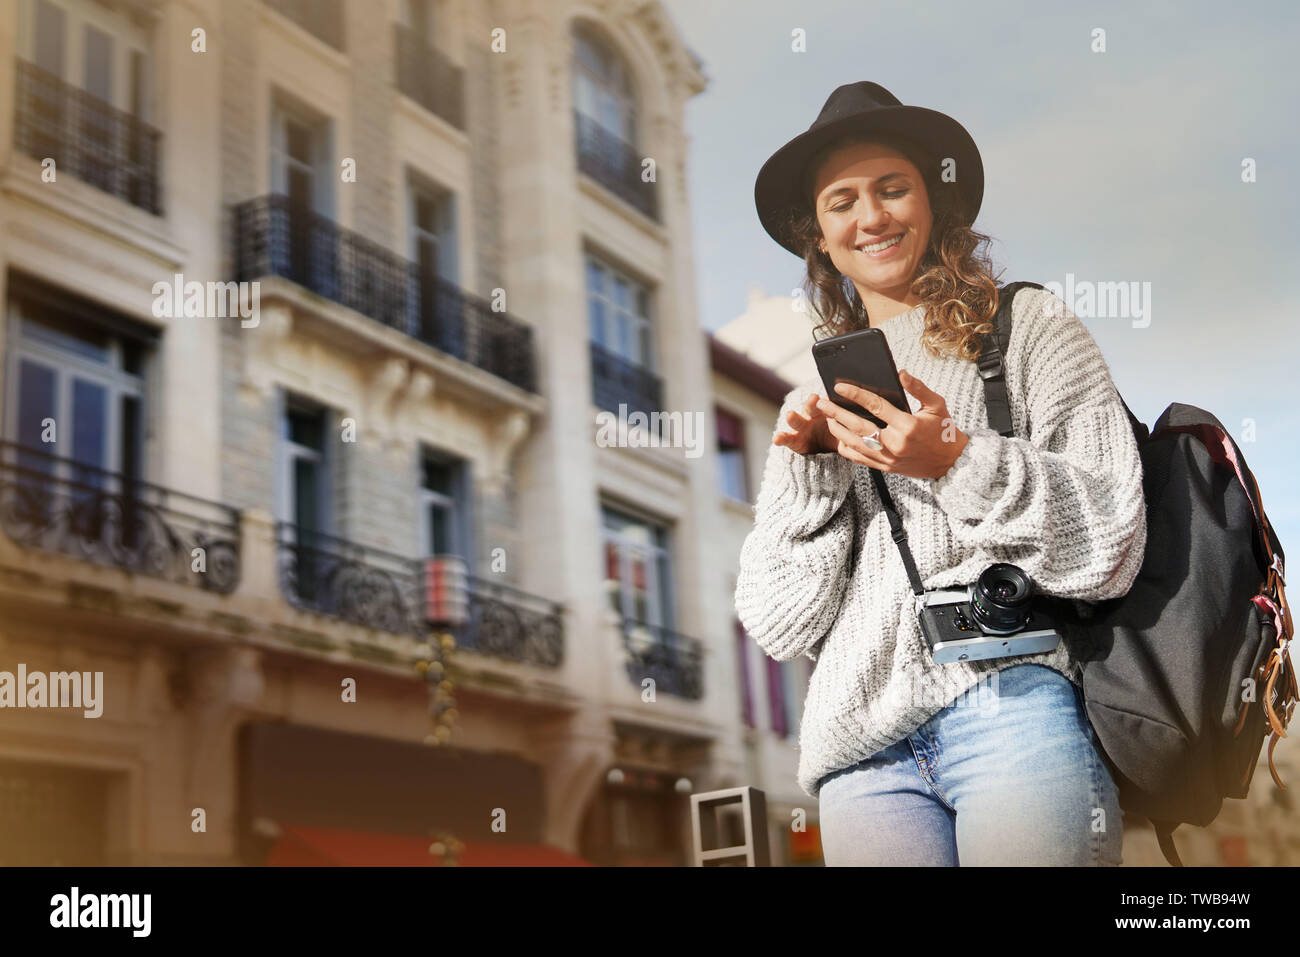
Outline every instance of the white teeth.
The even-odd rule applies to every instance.
[[[902,238],[902,233],[892,239],[882,242],[859,247],[860,250],[866,252],[877,252],[895,245],[900,242]]]

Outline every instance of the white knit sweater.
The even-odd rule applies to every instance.
[[[945,399],[950,416],[971,439],[949,471],[937,481],[883,472],[908,534],[908,541],[925,589],[967,585],[994,561],[1012,562],[1027,571],[1040,592],[1092,603],[1126,594],[1142,564],[1147,535],[1141,464],[1134,435],[1105,362],[1088,328],[1051,292],[1025,287],[1014,296],[1012,333],[1004,364],[1015,438],[1004,438],[988,426],[983,386],[974,362],[948,357],[936,359],[922,349],[923,306],[880,323],[899,369],[908,371]],[[735,600],[737,613],[748,634],[775,660],[807,655],[815,661],[800,727],[798,783],[814,799],[821,776],[859,762],[902,738],[996,670],[1027,661],[1044,664],[1079,682],[1078,664],[1065,641],[1053,652],[984,661],[936,665],[920,632],[908,579],[868,469],[831,452],[806,456],[772,445],[755,508],[756,524],[743,545]],[[811,393],[826,394],[819,380],[804,382],[786,397],[776,427],[786,432],[785,416]]]

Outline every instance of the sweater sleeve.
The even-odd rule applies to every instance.
[[[827,635],[838,613],[849,574],[856,523],[853,483],[855,465],[836,453],[799,454],[783,446],[770,445],[755,510],[755,525],[742,546],[735,598],[736,611],[746,631],[772,659],[789,660],[805,654],[816,661],[818,643]],[[802,405],[809,394],[821,391],[812,384],[794,389],[787,397],[778,416],[777,430],[789,431],[785,423],[787,412]]]
[[[946,474],[930,483],[956,539],[986,552],[990,561],[1012,562],[1028,572],[1042,593],[1097,602],[1126,594],[1141,568],[1147,532],[1141,461],[1131,426],[1100,350],[1086,326],[1055,295],[1032,288],[1019,294],[1027,297],[1029,309],[1016,315],[1007,359],[1009,388],[1023,390],[1031,438],[1005,438],[990,428],[975,429],[958,459]],[[1013,363],[1019,374],[1013,381]]]

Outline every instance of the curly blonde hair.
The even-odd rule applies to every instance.
[[[818,339],[869,327],[867,312],[851,280],[838,271],[827,254],[818,249],[822,234],[812,203],[812,178],[821,162],[835,150],[860,142],[882,145],[897,149],[921,171],[934,217],[929,241],[910,289],[926,306],[922,345],[934,357],[946,355],[973,360],[979,355],[983,336],[991,334],[998,301],[997,278],[986,248],[991,238],[971,228],[965,200],[954,183],[941,181],[939,165],[918,145],[902,136],[883,134],[848,134],[821,148],[806,165],[802,195],[809,198],[807,205],[790,209],[788,231],[807,266],[802,288],[822,322],[813,329]]]

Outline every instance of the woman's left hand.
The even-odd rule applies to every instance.
[[[944,399],[915,377],[900,369],[899,377],[902,387],[922,403],[916,413],[904,412],[874,393],[849,383],[837,383],[836,392],[842,397],[858,404],[886,423],[886,427],[880,429],[871,421],[842,408],[828,398],[819,399],[818,407],[826,416],[830,432],[841,443],[840,454],[853,461],[887,472],[892,472],[917,478],[938,479],[948,472],[967,444],[970,437],[953,424]],[[883,447],[876,451],[863,443],[864,438],[874,435]]]

